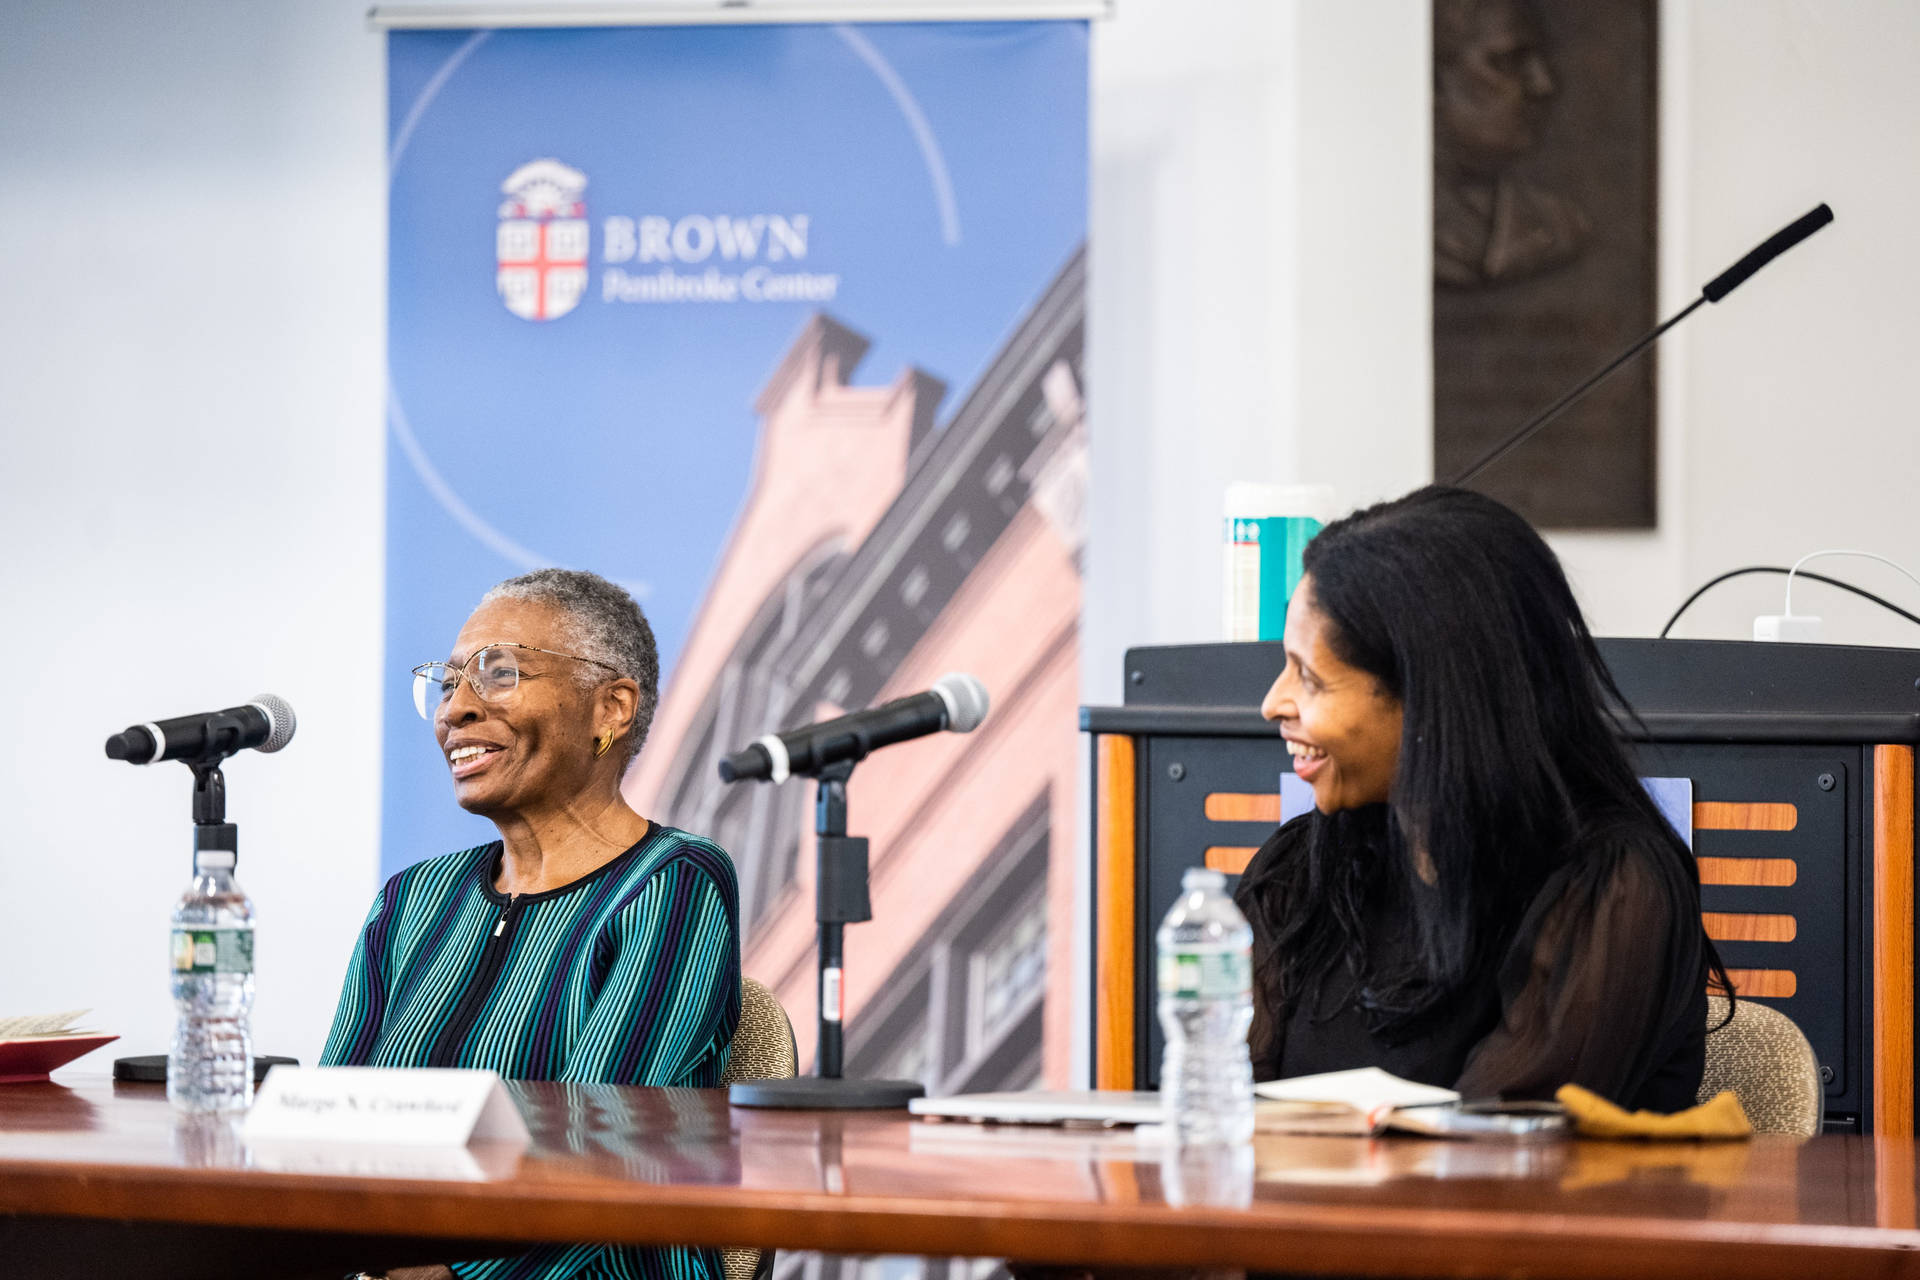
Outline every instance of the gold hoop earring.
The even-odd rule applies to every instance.
[[[598,758],[604,756],[610,748],[615,736],[614,731],[609,729],[597,740],[594,750],[594,756]]]

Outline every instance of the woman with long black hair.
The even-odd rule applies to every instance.
[[[1628,1106],[1672,1112],[1692,1105],[1702,1076],[1708,980],[1726,987],[1726,973],[1702,929],[1694,858],[1653,803],[1617,741],[1604,703],[1621,701],[1554,554],[1526,522],[1499,502],[1465,491],[1431,486],[1330,524],[1305,550],[1305,575],[1287,611],[1285,666],[1263,703],[1314,795],[1315,810],[1280,827],[1248,866],[1236,895],[1254,930],[1255,1015],[1251,1044],[1257,1079],[1368,1065],[1474,1096],[1543,1097],[1571,1081]]]

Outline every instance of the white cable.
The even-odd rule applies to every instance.
[[[1802,566],[1814,559],[1825,557],[1850,556],[1874,560],[1894,569],[1920,587],[1920,577],[1903,566],[1887,557],[1871,552],[1853,549],[1824,549],[1804,555],[1791,566],[1787,575],[1784,615],[1792,618],[1791,597],[1794,576]]]

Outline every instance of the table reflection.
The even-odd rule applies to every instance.
[[[199,1168],[246,1168],[252,1166],[241,1133],[245,1113],[175,1113],[172,1134],[174,1151],[181,1165]]]
[[[1569,1158],[1568,1149],[1575,1144],[1565,1140],[1473,1141],[1423,1138],[1277,1137],[1261,1138],[1257,1144],[1257,1179],[1263,1183],[1333,1186],[1375,1186],[1397,1181],[1426,1180],[1512,1180],[1557,1177]]]
[[[1159,1160],[1163,1192],[1168,1203],[1177,1207],[1211,1207],[1246,1208],[1252,1201],[1256,1165],[1254,1149],[1248,1144],[1220,1144],[1197,1146],[1178,1146],[1169,1144],[1162,1152]]]
[[[506,1084],[532,1135],[537,1155],[588,1164],[603,1173],[616,1169],[624,1176],[638,1181],[736,1185],[741,1177],[740,1155],[726,1110],[714,1108],[711,1091],[669,1088],[643,1090],[610,1084],[510,1081]]]
[[[47,1081],[30,1081],[0,1086],[0,1094],[28,1105],[10,1109],[7,1119],[7,1130],[15,1132],[49,1132],[80,1131],[96,1128],[100,1109],[83,1095],[68,1087]]]

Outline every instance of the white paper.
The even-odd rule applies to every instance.
[[[464,1146],[475,1138],[527,1143],[530,1139],[524,1122],[496,1072],[479,1070],[342,1067],[304,1068],[276,1066],[262,1085],[246,1121],[244,1135],[249,1142],[296,1141],[423,1148]]]
[[[1276,1101],[1350,1107],[1366,1116],[1383,1109],[1457,1102],[1461,1096],[1454,1090],[1404,1080],[1376,1067],[1367,1067],[1255,1084],[1257,1097]]]
[[[943,1098],[918,1098],[908,1101],[908,1111],[919,1118],[1044,1125],[1081,1124],[1127,1125],[1157,1121],[1164,1115],[1160,1093],[1095,1090],[1029,1090],[955,1095]]]
[[[15,1016],[0,1018],[0,1039],[53,1036],[58,1035],[92,1034],[75,1030],[75,1025],[90,1009],[77,1009],[52,1014]]]

